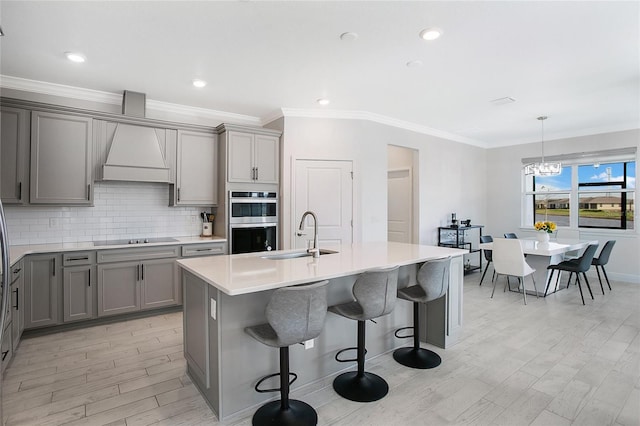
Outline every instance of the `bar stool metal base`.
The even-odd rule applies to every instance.
[[[384,397],[388,392],[389,388],[387,382],[379,376],[373,373],[365,372],[361,375],[354,371],[341,374],[334,379],[333,386],[334,390],[340,395],[346,399],[358,402],[371,402],[376,401]]]
[[[289,408],[283,409],[280,399],[266,404],[259,408],[255,413],[252,419],[253,426],[273,425],[292,426],[313,426],[317,425],[318,418],[315,410],[308,404],[302,401],[296,400],[288,400]]]
[[[393,356],[398,363],[411,368],[422,369],[429,369],[434,368],[440,365],[442,361],[440,356],[434,352],[430,350],[422,348],[404,347],[405,348],[400,348],[394,351]]]

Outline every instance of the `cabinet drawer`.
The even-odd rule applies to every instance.
[[[226,243],[223,242],[219,243],[195,244],[186,246],[182,246],[182,257],[191,257],[200,256],[219,255],[226,254]]]
[[[179,257],[180,246],[161,246],[159,247],[152,247],[119,249],[98,251],[97,262],[102,263],[136,261],[152,259],[171,258]]]
[[[96,251],[89,251],[87,252],[79,252],[63,253],[63,267],[86,265],[95,263],[96,257]]]

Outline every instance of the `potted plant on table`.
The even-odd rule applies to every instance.
[[[552,221],[539,221],[534,223],[534,228],[538,231],[537,238],[540,242],[547,243],[549,242],[549,238],[551,233],[555,231],[557,228],[556,224]]]

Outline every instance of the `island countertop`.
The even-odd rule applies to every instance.
[[[288,250],[242,254],[226,256],[215,256],[176,260],[180,266],[229,296],[259,292],[282,287],[357,274],[370,269],[388,267],[396,265],[402,266],[449,256],[462,256],[467,250],[433,246],[388,242],[369,242],[334,246],[320,247],[324,249],[336,250],[337,253],[323,255],[318,258],[303,257],[273,260],[268,257],[282,254],[299,252],[302,250]]]

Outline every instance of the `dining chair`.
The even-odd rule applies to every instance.
[[[600,274],[598,267],[601,268],[606,280],[608,286],[610,291],[612,290],[610,284],[608,277],[605,270],[604,266],[608,263],[611,252],[617,240],[610,240],[605,243],[597,258],[595,256],[592,260],[591,265],[595,266],[598,276],[601,287],[602,287],[602,282]]]
[[[484,270],[480,281],[479,286],[481,286],[484,278],[489,267],[492,262],[492,250],[487,250],[483,250],[485,259],[487,262],[486,266]],[[489,235],[481,235],[480,238],[480,243],[493,243],[493,238]],[[495,278],[495,268],[492,275],[492,283]]]
[[[492,258],[495,272],[497,276],[494,282],[493,290],[491,296],[493,298],[497,282],[500,275],[505,275],[507,278],[507,282],[505,285],[505,290],[508,283],[508,276],[512,276],[517,277],[522,286],[524,304],[526,305],[526,292],[524,280],[525,277],[531,275],[536,295],[539,298],[534,275],[535,270],[526,262],[520,240],[516,239],[506,239],[496,238],[493,242]]]
[[[545,287],[545,296],[547,292],[554,273],[557,271],[558,275],[556,279],[556,288],[559,279],[560,271],[565,271],[570,272],[569,278],[567,284],[567,288],[574,272],[576,275],[576,281],[578,285],[583,305],[585,304],[579,275],[581,272],[583,276],[591,297],[593,299],[594,297],[587,278],[586,273],[590,268],[593,258],[598,247],[598,244],[592,244],[587,247],[582,255],[579,259],[563,261],[557,264],[548,265],[547,270],[551,271]],[[602,288],[603,296],[605,291]]]

